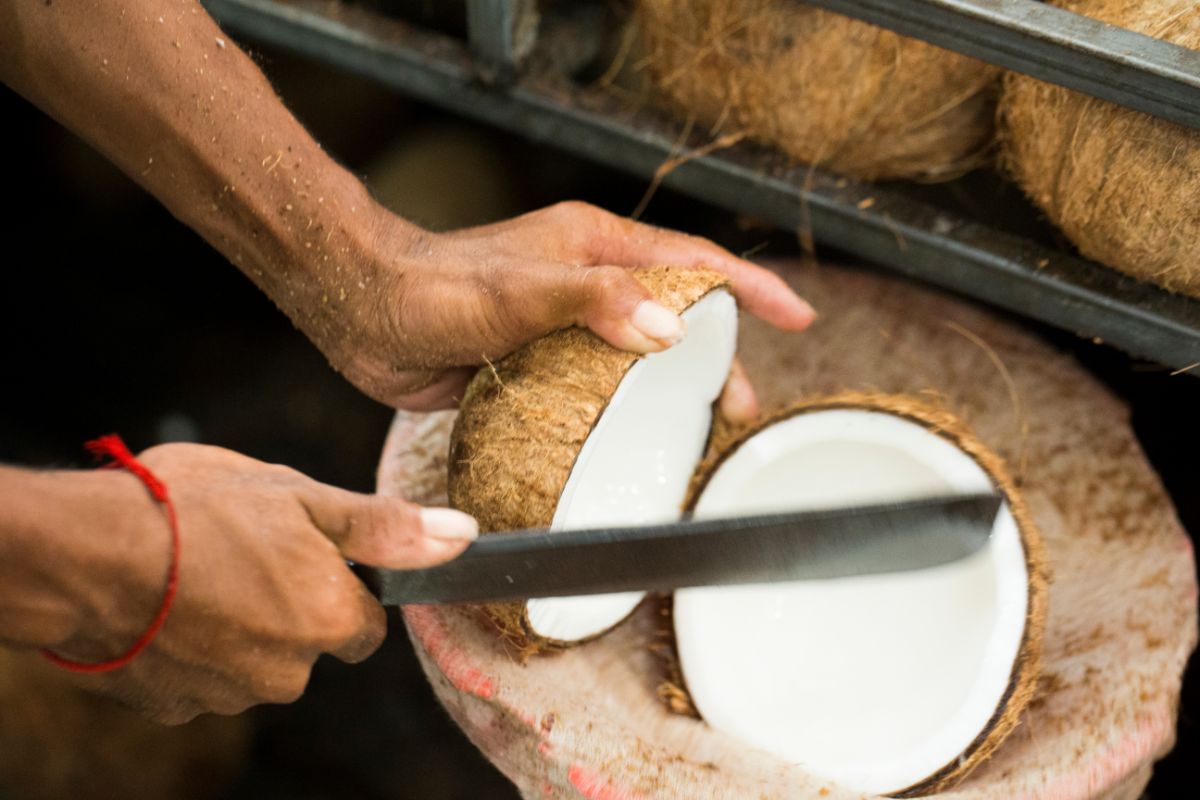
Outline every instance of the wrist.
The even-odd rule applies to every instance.
[[[153,611],[161,586],[168,540],[165,520],[136,477],[113,470],[32,472],[10,470],[1,480],[8,505],[1,534],[7,547],[0,598],[0,639],[17,646],[47,648],[81,658],[102,658],[119,650],[128,630],[135,630]]]
[[[336,231],[327,240],[304,245],[296,255],[297,273],[287,285],[266,291],[337,368],[342,369],[381,343],[404,341],[399,314],[409,282],[404,277],[412,273],[429,249],[431,234],[375,202],[364,190],[349,206],[358,211],[335,218]]]

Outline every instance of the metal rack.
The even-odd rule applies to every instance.
[[[902,272],[1190,374],[1200,374],[1200,302],[1133,280],[1101,265],[968,219],[917,198],[919,193],[905,185],[860,183],[807,167],[790,166],[779,157],[747,144],[689,159],[663,177],[663,185],[736,212],[755,215],[789,231],[810,228],[817,241]],[[228,28],[372,78],[408,95],[649,179],[667,159],[680,155],[679,125],[650,109],[623,109],[606,91],[572,80],[573,73],[596,53],[596,7],[561,2],[539,21],[534,0],[467,0],[468,41],[430,31],[337,0],[203,0],[217,19]],[[1028,0],[809,0],[811,4],[852,16],[1194,128],[1200,128],[1200,53]]]

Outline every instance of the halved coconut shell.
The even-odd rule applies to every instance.
[[[689,505],[699,517],[901,500],[936,494],[999,490],[1005,501],[987,548],[960,562],[903,574],[744,587],[710,587],[676,591],[673,613],[682,687],[702,718],[753,745],[861,789],[873,788],[893,796],[916,796],[952,786],[985,759],[1015,728],[1035,689],[1046,608],[1047,584],[1040,538],[1005,464],[950,413],[909,396],[847,393],[792,406],[772,416],[709,456],[696,475]]]
[[[477,517],[484,533],[514,529],[655,521],[655,513],[675,519],[684,499],[691,467],[671,478],[673,495],[657,508],[635,508],[639,501],[631,495],[610,506],[600,497],[588,497],[585,472],[606,458],[621,471],[636,470],[659,450],[653,436],[685,422],[672,416],[686,413],[659,396],[668,387],[654,386],[644,392],[656,407],[649,409],[651,429],[629,437],[621,452],[597,453],[592,432],[607,419],[614,420],[636,374],[643,381],[648,370],[663,370],[680,357],[706,361],[709,397],[699,400],[703,407],[692,409],[696,431],[684,433],[694,464],[703,452],[711,423],[711,406],[728,370],[736,337],[736,315],[725,277],[712,271],[660,267],[638,270],[634,273],[661,304],[687,318],[712,294],[720,292],[723,303],[714,312],[725,352],[697,349],[689,355],[683,349],[703,345],[695,318],[684,342],[665,352],[647,357],[617,350],[586,330],[571,327],[541,338],[495,364],[481,369],[467,389],[453,434],[449,464],[449,498],[452,505]],[[624,619],[640,601],[642,593],[490,604],[482,609],[523,655],[547,648],[560,648],[596,637]],[[554,625],[530,618],[535,602],[543,620],[559,609],[579,621],[560,620]],[[648,474],[628,488],[634,495],[652,489],[657,476]],[[612,476],[599,475],[601,485]]]

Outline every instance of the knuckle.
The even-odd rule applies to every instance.
[[[277,678],[265,683],[260,690],[261,702],[276,704],[289,704],[298,700],[305,693],[310,674],[310,669],[307,665],[285,673],[282,679]]]
[[[367,511],[372,529],[381,532],[395,532],[399,533],[414,532],[419,530],[418,507],[406,501],[396,498],[377,495],[370,495],[368,499]]]
[[[160,467],[186,456],[187,451],[195,445],[181,443],[166,443],[153,446],[144,450],[138,454],[138,458],[149,465]]]
[[[230,697],[225,697],[211,703],[209,710],[213,713],[225,716],[232,716],[242,713],[255,704],[254,700]]]
[[[555,204],[549,208],[552,215],[568,221],[579,221],[594,217],[601,210],[588,203],[578,200],[565,200]]]
[[[190,722],[201,714],[201,710],[193,706],[181,704],[160,709],[150,714],[152,720],[166,726],[176,727]]]
[[[286,465],[271,463],[263,463],[261,477],[263,485],[272,485],[276,487],[289,487],[304,484],[310,480],[307,476],[295,469]]]
[[[380,558],[387,555],[387,551],[396,544],[420,534],[420,527],[415,506],[395,498],[379,496],[370,496],[365,498],[362,508],[356,516],[357,523],[361,528],[355,537],[361,551],[360,557]]]
[[[362,499],[358,513],[354,514],[351,524],[359,528],[353,532],[362,537],[376,538],[387,533],[392,524],[387,506],[379,501],[380,497],[370,496]]]
[[[623,269],[619,267],[594,267],[585,271],[585,288],[590,300],[603,300],[620,293],[629,287],[630,275]]]
[[[329,592],[329,600],[321,605],[316,616],[320,632],[319,637],[324,642],[342,642],[358,635],[363,623],[360,603],[356,595],[348,588],[339,588],[336,592]]]
[[[549,221],[558,229],[562,248],[560,255],[564,260],[572,260],[594,263],[603,259],[606,244],[613,232],[616,217],[604,210],[582,201],[570,200],[561,202],[549,208]]]

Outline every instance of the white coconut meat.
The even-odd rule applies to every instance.
[[[654,523],[679,519],[692,472],[702,455],[711,429],[713,405],[728,375],[736,347],[737,311],[733,297],[723,289],[711,292],[681,313],[688,330],[682,341],[666,351],[645,356],[629,369],[581,450],[562,493],[550,528],[557,530]],[[536,633],[546,638],[570,642],[597,636],[625,619],[645,596],[640,592],[572,597],[531,599],[527,604],[528,621]]]
[[[1027,622],[1028,578],[1024,549],[1013,517],[1006,505],[998,515],[989,545],[964,561],[912,572],[803,582],[682,590],[675,593],[674,616],[678,653],[686,686],[699,713],[712,726],[855,791],[892,794],[912,786],[957,760],[987,726],[1006,696]],[[950,441],[903,417],[878,411],[833,409],[798,414],[760,431],[719,466],[696,504],[696,516],[713,517],[896,501],[952,493],[992,491],[992,480],[976,461]]]

